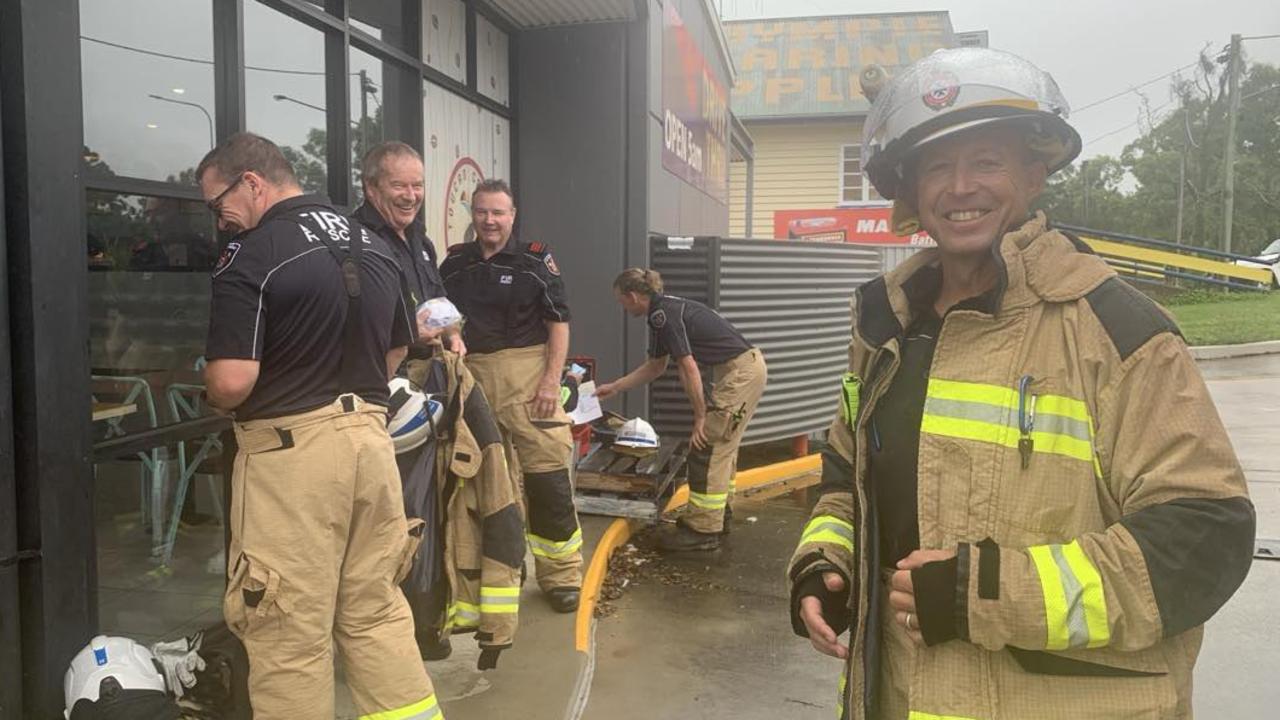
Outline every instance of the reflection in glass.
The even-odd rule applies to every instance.
[[[413,144],[413,140],[404,131],[402,120],[406,114],[406,103],[419,103],[419,74],[395,62],[383,60],[353,47],[350,51],[349,64],[351,75],[349,80],[352,136],[352,206],[357,206],[362,199],[360,176],[360,164],[365,153],[381,141],[398,140]]]
[[[200,201],[91,191],[86,193],[89,339],[92,380],[94,440],[141,431],[186,419],[199,412],[200,370],[208,321],[210,274],[217,252],[212,218]],[[145,644],[175,638],[214,624],[219,619],[224,578],[220,458],[213,443],[200,460],[199,448],[211,438],[189,441],[180,454],[176,445],[164,443],[139,457],[96,463],[94,490],[101,632],[129,636]],[[178,504],[176,491],[185,475],[188,501]]]
[[[416,49],[410,45],[410,35],[403,30],[413,25],[412,13],[414,4],[421,0],[349,0],[349,16],[351,25],[393,46],[417,55]]]
[[[213,145],[214,79],[212,40],[212,13],[210,0],[80,0],[82,89],[87,180],[91,183],[95,177],[123,176],[192,184],[191,172],[199,160]]]
[[[277,143],[292,164],[302,186],[307,192],[327,194],[327,151],[324,44],[324,34],[256,2],[245,2],[244,7],[246,121],[248,129]]]

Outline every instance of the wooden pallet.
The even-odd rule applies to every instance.
[[[655,518],[660,510],[659,504],[669,495],[676,477],[683,468],[687,454],[686,443],[672,440],[662,440],[656,453],[640,458],[617,452],[610,445],[592,445],[587,456],[578,463],[576,475],[576,490],[579,513],[606,515],[621,517]]]

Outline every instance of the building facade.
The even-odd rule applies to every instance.
[[[519,236],[551,244],[568,284],[573,313],[571,354],[596,357],[602,374],[613,376],[644,357],[645,332],[639,323],[626,323],[609,290],[616,271],[648,262],[650,235],[723,235],[728,229],[728,153],[749,145],[728,118],[727,91],[736,80],[724,36],[709,0],[12,0],[0,4],[0,103],[4,222],[0,229],[0,463],[0,719],[61,717],[61,679],[71,657],[97,632],[127,635],[146,642],[187,633],[218,620],[223,579],[219,427],[198,406],[201,358],[208,317],[209,272],[227,239],[219,236],[192,180],[195,164],[217,141],[243,129],[263,134],[284,147],[306,189],[349,209],[360,203],[358,158],[377,141],[402,140],[422,151],[427,164],[425,223],[438,248],[468,240],[470,192],[481,178],[508,177],[517,191]],[[642,413],[646,397],[633,392],[626,409]]]
[[[891,74],[938,49],[987,41],[985,32],[956,34],[947,11],[927,12],[754,20],[726,22],[725,30],[738,74],[732,101],[733,111],[753,140],[753,164],[734,162],[731,167],[730,234],[734,237],[789,237],[775,234],[775,216],[781,211],[884,207],[884,203],[862,173],[860,160],[862,125],[870,106],[858,79],[864,67],[879,64]]]

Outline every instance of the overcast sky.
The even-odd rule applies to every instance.
[[[1216,50],[1228,44],[1232,32],[1247,36],[1280,34],[1280,0],[1072,0],[1068,2],[1032,0],[712,0],[727,19],[938,10],[948,10],[956,31],[989,30],[991,46],[1020,54],[1053,74],[1073,108],[1079,108],[1194,62],[1199,51],[1208,43]],[[1132,92],[1123,97],[1082,111],[1071,118],[1086,144],[1082,158],[1102,154],[1118,155],[1125,145],[1140,135],[1141,99]],[[1246,40],[1244,45],[1248,60],[1280,65],[1280,39]],[[1170,78],[1140,88],[1154,110],[1170,102]]]

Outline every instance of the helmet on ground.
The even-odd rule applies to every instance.
[[[877,96],[863,127],[862,166],[882,198],[901,200],[901,186],[914,155],[929,143],[961,131],[998,123],[1016,123],[1026,128],[1028,147],[1044,161],[1050,174],[1070,163],[1081,152],[1081,136],[1066,122],[1069,106],[1053,78],[1025,59],[1003,51],[986,48],[956,48],[937,51],[907,67]]]
[[[404,453],[422,446],[434,432],[434,428],[440,421],[443,411],[443,404],[436,398],[425,394],[419,390],[407,378],[397,377],[389,382],[389,411],[388,430],[392,438],[396,454]]]
[[[624,423],[618,431],[613,445],[617,451],[634,455],[644,455],[657,451],[659,444],[659,438],[653,427],[646,421],[640,418],[633,418]]]
[[[178,718],[178,709],[166,693],[165,678],[152,653],[142,645],[126,637],[97,636],[74,657],[64,677],[65,717],[75,720],[115,717],[126,718]]]

